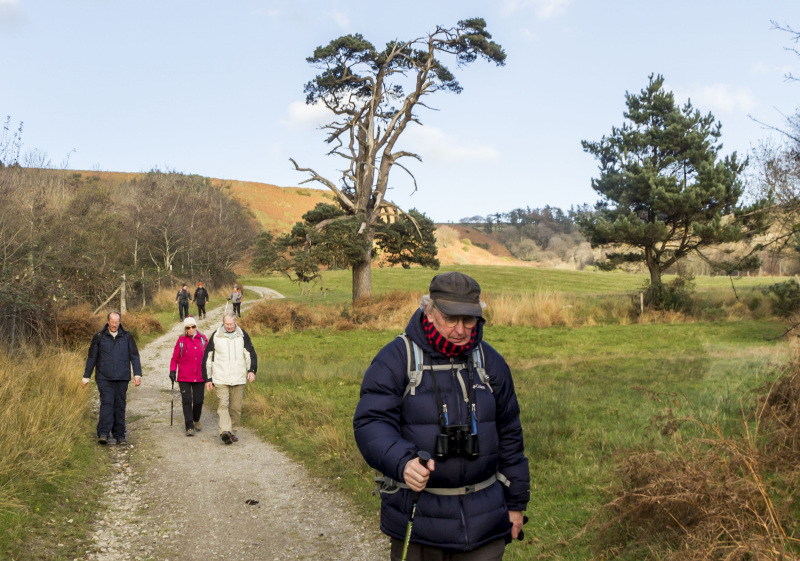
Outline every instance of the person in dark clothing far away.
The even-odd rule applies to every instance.
[[[355,440],[367,464],[383,474],[380,485],[381,507],[381,530],[391,538],[391,561],[401,560],[412,506],[416,506],[407,554],[409,560],[497,561],[503,558],[506,544],[520,536],[530,492],[530,476],[524,445],[519,407],[510,370],[502,356],[483,340],[485,322],[479,284],[472,278],[457,271],[435,275],[419,309],[413,314],[403,334],[384,347],[366,370],[353,420]],[[432,459],[421,461],[419,453]]]
[[[178,292],[176,296],[176,304],[178,304],[180,321],[182,321],[189,315],[188,311],[189,301],[191,296],[187,287],[187,283],[184,283],[181,288]]]
[[[196,303],[198,311],[198,317],[202,319],[206,317],[206,312],[205,308],[206,304],[210,302],[209,295],[207,291],[204,287],[202,281],[198,281],[198,288],[195,290],[192,302]]]
[[[100,403],[99,420],[97,426],[97,435],[99,444],[107,444],[112,436],[120,446],[127,443],[125,418],[127,390],[133,372],[134,386],[138,387],[141,383],[142,371],[138,349],[132,334],[126,331],[120,323],[120,313],[113,311],[108,314],[106,326],[93,336],[89,349],[82,383],[84,388],[89,384],[93,370],[100,395]]]

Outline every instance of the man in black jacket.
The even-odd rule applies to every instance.
[[[209,302],[209,295],[207,291],[204,287],[202,281],[198,281],[198,287],[195,291],[194,296],[192,301],[196,303],[198,310],[198,317],[202,319],[206,317],[206,313],[205,308],[207,302]]]
[[[106,326],[92,337],[82,381],[84,389],[88,384],[94,369],[96,373],[96,381],[100,396],[100,409],[97,429],[98,443],[107,444],[112,435],[116,440],[117,444],[122,445],[126,444],[126,432],[125,417],[127,388],[131,379],[131,369],[134,376],[134,386],[140,386],[142,373],[138,349],[132,334],[123,329],[120,323],[120,313],[113,311],[108,314]]]

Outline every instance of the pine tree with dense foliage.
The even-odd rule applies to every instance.
[[[664,77],[651,75],[647,86],[638,94],[626,93],[625,123],[597,142],[582,141],[583,148],[599,160],[600,175],[592,180],[592,187],[602,196],[593,211],[579,218],[581,229],[594,246],[617,246],[628,250],[608,255],[611,267],[626,262],[644,262],[649,269],[651,286],[660,285],[662,273],[687,255],[709,245],[741,239],[746,229],[740,221],[732,219],[744,189],[740,176],[747,162],[740,162],[735,152],[721,159],[721,126],[710,112],[704,116],[688,102],[681,108],[675,103],[674,93],[664,90]]]

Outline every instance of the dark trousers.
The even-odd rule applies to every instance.
[[[100,396],[100,402],[99,419],[97,427],[97,433],[98,437],[102,435],[110,435],[117,439],[124,439],[126,434],[125,414],[126,410],[126,395],[129,381],[119,381],[96,378],[96,381]]]
[[[188,300],[187,302],[179,301],[178,305],[179,311],[180,320],[182,321],[183,319],[189,315],[188,310],[189,305],[188,304]]]
[[[204,382],[179,382],[182,401],[182,405],[186,429],[193,428],[195,422],[200,421],[204,399]]]
[[[503,558],[505,547],[504,539],[497,539],[475,550],[469,551],[462,551],[446,550],[414,543],[409,544],[407,556],[407,561],[499,561]],[[391,538],[391,561],[398,561],[402,560],[403,541]]]
[[[202,305],[198,303],[197,305],[198,313],[198,317],[203,318],[206,316],[205,305],[206,304],[202,304]]]
[[[240,318],[241,316],[241,303],[233,303],[233,310]]]

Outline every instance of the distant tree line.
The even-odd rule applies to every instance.
[[[590,245],[576,225],[576,217],[589,210],[584,207],[573,207],[566,211],[560,208],[547,205],[541,208],[517,208],[505,213],[496,213],[483,216],[478,215],[460,219],[461,224],[472,224],[492,235],[510,251],[518,259],[552,265],[559,263],[570,263],[580,269],[594,263],[594,255]]]
[[[98,308],[120,285],[125,275],[129,306],[139,303],[163,284],[170,287],[173,280],[202,279],[213,284],[233,278],[231,267],[251,245],[258,229],[249,211],[225,190],[211,185],[209,179],[194,175],[154,171],[125,181],[109,182],[91,174],[86,176],[61,170],[24,168],[15,161],[4,161],[0,167],[0,341],[17,342],[35,337],[47,338],[47,328],[59,307],[82,303]]]

